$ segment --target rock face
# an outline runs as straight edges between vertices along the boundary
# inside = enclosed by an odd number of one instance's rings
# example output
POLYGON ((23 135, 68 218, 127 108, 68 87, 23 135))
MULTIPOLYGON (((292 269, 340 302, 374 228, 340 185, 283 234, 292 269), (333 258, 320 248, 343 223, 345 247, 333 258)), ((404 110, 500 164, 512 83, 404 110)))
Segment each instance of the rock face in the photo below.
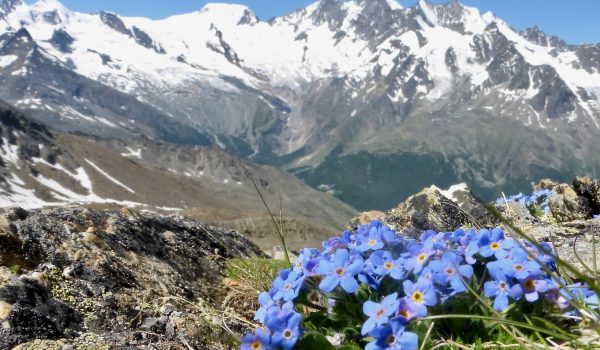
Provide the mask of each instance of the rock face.
MULTIPOLYGON (((506 219, 516 227, 540 241, 551 243, 560 257, 584 271, 584 262, 590 269, 594 258, 600 265, 600 252, 594 256, 593 243, 596 239, 596 251, 600 251, 600 181, 586 177, 577 177, 573 182, 573 186, 548 179, 542 180, 533 186, 533 190, 549 190, 553 192, 548 199, 549 210, 547 214, 539 214, 515 202, 509 203, 496 203, 491 205, 506 219)), ((477 199, 465 185, 455 185, 445 192, 433 186, 424 189, 417 194, 410 197, 395 208, 386 212, 367 212, 357 215, 349 225, 354 226, 376 219, 389 225, 398 232, 409 237, 418 237, 423 230, 452 231, 461 228, 476 228, 501 226, 509 235, 518 236, 512 228, 501 223, 497 217, 490 212, 484 203, 477 199)))
POLYGON ((592 179, 588 177, 578 177, 573 181, 573 186, 578 195, 588 199, 590 207, 595 214, 600 214, 600 181, 596 179, 592 179))
POLYGON ((479 201, 465 185, 457 185, 447 191, 443 191, 433 185, 412 196, 392 210, 385 212, 368 212, 360 214, 352 220, 351 225, 357 225, 365 223, 373 219, 378 219, 405 235, 416 237, 424 230, 451 231, 461 227, 478 227, 493 226, 498 223, 486 210, 483 203, 479 201))
POLYGON ((199 313, 195 316, 188 312, 190 308, 198 308, 199 301, 214 305, 219 301, 224 268, 224 259, 235 257, 264 256, 259 248, 239 233, 210 226, 180 217, 168 217, 155 214, 133 212, 127 209, 119 211, 97 211, 78 206, 29 212, 19 209, 0 209, 0 334, 0 349, 9 349, 19 344, 36 339, 70 339, 66 342, 91 342, 100 346, 136 346, 158 341, 168 345, 188 343, 197 348, 211 347, 201 333, 216 335, 216 331, 202 331, 203 323, 199 313))

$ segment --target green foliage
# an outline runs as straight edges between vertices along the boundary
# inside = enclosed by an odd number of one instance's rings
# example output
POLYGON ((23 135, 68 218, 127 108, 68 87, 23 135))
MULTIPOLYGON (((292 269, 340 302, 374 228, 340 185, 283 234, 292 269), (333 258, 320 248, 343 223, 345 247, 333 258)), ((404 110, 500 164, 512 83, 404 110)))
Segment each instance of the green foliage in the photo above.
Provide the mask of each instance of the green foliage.
POLYGON ((9 267, 9 271, 13 274, 19 274, 21 270, 21 267, 18 265, 13 265, 9 267))
POLYGON ((268 291, 274 278, 276 277, 279 271, 288 267, 288 263, 286 261, 261 258, 238 258, 229 260, 226 270, 226 274, 228 278, 235 280, 258 291, 268 291))

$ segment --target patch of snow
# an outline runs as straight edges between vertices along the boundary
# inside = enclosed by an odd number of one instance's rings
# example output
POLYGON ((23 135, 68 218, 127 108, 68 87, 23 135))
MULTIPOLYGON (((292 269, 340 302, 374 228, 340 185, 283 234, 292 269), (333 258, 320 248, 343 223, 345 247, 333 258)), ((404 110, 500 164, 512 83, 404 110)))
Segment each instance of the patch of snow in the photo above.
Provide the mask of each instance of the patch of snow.
POLYGON ((2 139, 2 144, 0 148, 0 155, 2 159, 9 163, 11 163, 18 169, 19 169, 18 160, 19 162, 18 147, 19 146, 10 144, 7 139, 3 138, 2 139))
POLYGON ((142 159, 141 153, 142 149, 140 148, 139 148, 136 150, 135 151, 129 147, 125 147, 128 151, 128 153, 121 153, 122 156, 130 158, 132 157, 140 159, 142 159))
POLYGON ((135 193, 135 191, 130 188, 111 176, 88 159, 83 159, 98 172, 104 176, 106 178, 115 184, 121 187, 131 193, 135 193))
POLYGON ((437 186, 432 186, 433 188, 437 190, 445 197, 455 202, 458 202, 458 198, 456 197, 456 193, 459 192, 464 192, 469 190, 467 184, 465 183, 459 183, 461 184, 456 184, 451 186, 451 187, 446 190, 442 190, 436 187, 437 186))
POLYGON ((117 127, 117 125, 104 118, 100 117, 96 117, 95 119, 106 125, 110 127, 115 128, 117 127))
POLYGON ((387 4, 389 5, 392 10, 399 10, 403 9, 403 6, 395 0, 386 0, 387 4))
POLYGON ((23 187, 25 186, 25 182, 14 174, 11 174, 11 178, 6 178, 6 182, 8 186, 8 190, 0 189, 0 207, 5 207, 18 206, 27 209, 32 209, 61 204, 59 203, 48 202, 38 198, 34 190, 23 187))
POLYGON ((18 60, 18 56, 14 55, 6 55, 4 56, 0 56, 0 67, 2 67, 4 68, 8 66, 13 63, 17 58, 18 60))

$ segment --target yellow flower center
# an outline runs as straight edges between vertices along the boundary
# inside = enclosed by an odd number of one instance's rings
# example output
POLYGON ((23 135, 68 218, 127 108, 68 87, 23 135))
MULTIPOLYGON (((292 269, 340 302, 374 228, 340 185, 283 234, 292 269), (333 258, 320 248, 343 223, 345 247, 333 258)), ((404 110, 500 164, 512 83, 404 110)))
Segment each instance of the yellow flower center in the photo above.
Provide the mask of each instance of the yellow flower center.
POLYGON ((455 271, 453 268, 446 268, 445 272, 446 272, 447 275, 454 275, 455 271))
POLYGON ((499 282, 498 287, 501 291, 504 291, 506 288, 507 287, 505 282, 499 282))
POLYGON ((260 350, 261 348, 261 343, 258 341, 256 341, 252 343, 250 347, 252 348, 250 349, 256 350, 260 350))
POLYGON ((291 287, 292 286, 288 283, 289 284, 285 284, 283 289, 285 290, 289 290, 291 287))
POLYGON ((413 301, 416 303, 422 303, 423 301, 423 296, 422 292, 418 291, 414 291, 412 295, 413 301))
POLYGON ((528 280, 526 281, 525 281, 524 285, 527 290, 531 290, 534 289, 535 285, 534 281, 532 280, 528 280))
POLYGON ((400 310, 398 313, 398 315, 406 319, 410 318, 410 314, 408 310, 404 309, 405 310, 400 310))
POLYGON ((335 272, 338 276, 342 276, 344 274, 345 270, 342 268, 337 268, 335 272))
POLYGON ((384 268, 388 270, 391 270, 394 266, 395 265, 391 262, 387 262, 384 264, 384 268))
POLYGON ((372 239, 368 241, 368 245, 371 246, 373 246, 377 244, 377 241, 373 239, 372 239))
POLYGON ((496 250, 500 248, 500 244, 497 242, 493 242, 490 246, 490 247, 492 250, 496 250))
POLYGON ((523 266, 520 264, 515 264, 514 266, 514 270, 519 272, 519 271, 523 270, 523 266))
POLYGON ((417 260, 420 264, 421 263, 427 259, 427 254, 423 253, 421 253, 417 258, 417 260))

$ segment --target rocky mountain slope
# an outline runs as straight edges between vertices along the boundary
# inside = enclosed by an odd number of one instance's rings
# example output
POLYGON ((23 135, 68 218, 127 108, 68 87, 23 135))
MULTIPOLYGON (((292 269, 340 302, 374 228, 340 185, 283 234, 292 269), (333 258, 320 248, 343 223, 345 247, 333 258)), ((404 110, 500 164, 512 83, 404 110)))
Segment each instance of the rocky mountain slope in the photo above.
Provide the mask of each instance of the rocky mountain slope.
POLYGON ((407 9, 392 0, 322 0, 290 14, 262 22, 247 7, 212 3, 195 12, 159 20, 125 17, 110 13, 84 14, 69 10, 55 0, 41 0, 29 6, 18 0, 4 0, 0 16, 5 31, 0 38, 0 96, 21 107, 38 119, 64 130, 90 132, 102 136, 144 135, 163 141, 204 145, 211 143, 257 161, 279 165, 295 172, 311 185, 331 189, 342 199, 358 208, 386 208, 430 182, 444 187, 465 180, 479 194, 492 199, 501 189, 510 192, 526 188, 531 180, 549 176, 564 180, 580 173, 592 174, 600 168, 598 138, 600 134, 600 45, 570 45, 535 28, 518 32, 491 13, 483 13, 454 1, 436 6, 423 0, 407 9))
MULTIPOLYGON (((321 240, 326 233, 344 226, 346 221, 354 214, 354 210, 328 194, 312 189, 292 175, 272 167, 255 165, 219 149, 158 144, 146 139, 134 142, 92 140, 79 136, 54 132, 39 123, 31 121, 8 105, 2 104, 0 108, 0 207, 17 205, 26 208, 60 205, 73 202, 98 206, 126 206, 143 210, 181 213, 213 222, 224 222, 242 219, 259 222, 265 221, 265 210, 247 174, 252 175, 272 209, 276 211, 281 203, 286 218, 293 221, 321 240)), ((273 236, 272 228, 264 225, 255 230, 250 230, 254 235, 273 236)))

